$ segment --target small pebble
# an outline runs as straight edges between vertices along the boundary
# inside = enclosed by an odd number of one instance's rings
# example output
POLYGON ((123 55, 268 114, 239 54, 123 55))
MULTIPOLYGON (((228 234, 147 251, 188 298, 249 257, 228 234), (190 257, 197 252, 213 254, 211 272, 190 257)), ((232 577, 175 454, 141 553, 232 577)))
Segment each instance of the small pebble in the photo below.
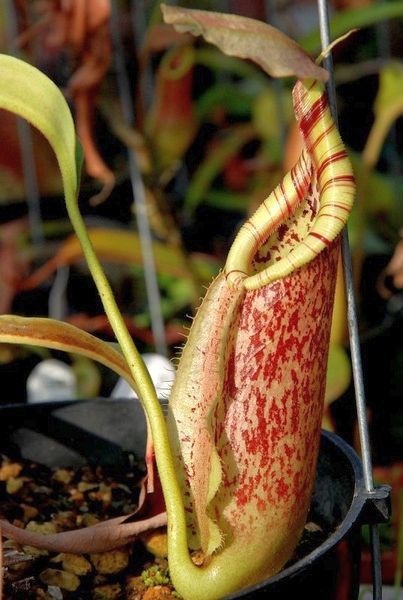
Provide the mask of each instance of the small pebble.
POLYGON ((62 570, 48 568, 40 573, 40 580, 44 583, 51 586, 56 586, 67 591, 72 592, 76 591, 80 585, 80 579, 75 575, 62 570))
POLYGON ((123 549, 123 548, 107 552, 90 554, 91 561, 98 573, 103 574, 115 574, 125 569, 129 563, 129 553, 128 549, 123 549))

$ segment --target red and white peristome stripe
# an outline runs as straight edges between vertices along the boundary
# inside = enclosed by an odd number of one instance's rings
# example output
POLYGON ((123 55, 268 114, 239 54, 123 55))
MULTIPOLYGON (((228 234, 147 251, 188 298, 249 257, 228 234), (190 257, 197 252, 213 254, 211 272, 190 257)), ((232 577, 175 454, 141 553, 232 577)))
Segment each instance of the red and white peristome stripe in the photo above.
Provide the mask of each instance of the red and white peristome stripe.
POLYGON ((337 237, 346 223, 354 200, 355 186, 351 165, 342 141, 330 113, 327 97, 322 85, 317 82, 297 82, 293 92, 295 112, 304 141, 305 147, 299 161, 241 229, 230 251, 225 270, 228 281, 232 284, 242 284, 249 290, 254 289, 285 276, 308 263, 337 237), (253 259, 263 244, 295 211, 297 207, 306 197, 313 185, 317 186, 319 201, 319 210, 305 235, 301 235, 297 243, 289 246, 283 256, 276 256, 262 269, 256 273, 251 272, 253 259))

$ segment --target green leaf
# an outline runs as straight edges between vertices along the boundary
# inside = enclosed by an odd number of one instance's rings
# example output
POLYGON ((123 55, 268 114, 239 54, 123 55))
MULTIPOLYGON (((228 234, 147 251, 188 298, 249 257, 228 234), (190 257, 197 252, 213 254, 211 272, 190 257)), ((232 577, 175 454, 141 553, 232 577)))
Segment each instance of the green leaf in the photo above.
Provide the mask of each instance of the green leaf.
POLYGON ((204 201, 207 205, 212 206, 221 210, 232 211, 237 211, 245 214, 250 204, 250 194, 242 194, 224 190, 210 189, 204 196, 204 201))
POLYGON ((401 226, 402 218, 402 206, 401 199, 403 192, 403 178, 388 176, 373 169, 368 173, 362 160, 362 155, 349 150, 349 155, 351 159, 359 186, 364 175, 369 179, 366 187, 365 208, 367 214, 379 230, 384 222, 388 223, 390 227, 396 230, 401 226))
POLYGON ((237 85, 229 83, 218 83, 206 89, 208 90, 198 99, 196 109, 199 120, 208 120, 213 113, 215 109, 224 110, 226 114, 230 114, 239 117, 249 117, 250 115, 252 102, 255 95, 255 90, 246 90, 237 85))
POLYGON ((378 161, 384 143, 390 129, 394 122, 403 112, 403 63, 393 61, 386 64, 380 72, 379 81, 379 88, 374 105, 375 121, 371 129, 362 157, 366 166, 370 168, 374 167, 378 161))
POLYGON ((392 110, 395 106, 402 107, 403 87, 403 63, 393 61, 385 65, 380 72, 379 90, 374 105, 374 111, 377 116, 385 110, 392 110))
POLYGON ((82 330, 72 325, 47 318, 30 318, 11 315, 0 315, 0 343, 7 343, 29 345, 48 348, 73 353, 96 361, 108 367, 125 379, 137 392, 137 387, 134 382, 129 369, 122 355, 109 344, 82 330))
MULTIPOLYGON (((403 17, 403 1, 387 2, 373 3, 369 6, 339 12, 333 16, 330 22, 331 39, 336 39, 352 29, 368 27, 385 20, 403 17)), ((307 52, 314 54, 319 53, 321 45, 319 29, 317 29, 310 34, 298 41, 307 52)))
MULTIPOLYGON (((88 235, 92 245, 98 256, 103 262, 107 262, 131 265, 143 268, 144 263, 139 236, 136 232, 126 230, 110 228, 95 227, 88 230, 88 235)), ((28 278, 24 283, 24 288, 29 289, 35 287, 45 280, 59 267, 73 264, 82 259, 84 254, 79 239, 73 234, 64 240, 55 255, 28 278)), ((176 247, 154 240, 153 245, 154 258, 158 275, 167 274, 173 277, 194 281, 192 276, 181 252, 176 247)))
POLYGON ((24 118, 37 128, 50 143, 56 155, 60 168, 66 193, 76 196, 79 182, 81 163, 81 153, 77 145, 74 124, 70 111, 62 94, 55 84, 39 70, 20 60, 11 56, 1 55, 0 60, 1 85, 0 90, 0 106, 24 118))
POLYGON ((287 127, 293 118, 292 101, 290 93, 285 89, 277 91, 272 87, 266 89, 256 96, 252 108, 252 117, 254 126, 261 137, 271 143, 277 141, 281 141, 282 131, 282 127, 287 127), (279 106, 281 107, 283 124, 278 116, 279 106))
POLYGON ((202 253, 191 253, 190 258, 192 268, 196 275, 199 281, 204 285, 209 285, 213 278, 217 276, 222 266, 221 261, 211 255, 202 253))

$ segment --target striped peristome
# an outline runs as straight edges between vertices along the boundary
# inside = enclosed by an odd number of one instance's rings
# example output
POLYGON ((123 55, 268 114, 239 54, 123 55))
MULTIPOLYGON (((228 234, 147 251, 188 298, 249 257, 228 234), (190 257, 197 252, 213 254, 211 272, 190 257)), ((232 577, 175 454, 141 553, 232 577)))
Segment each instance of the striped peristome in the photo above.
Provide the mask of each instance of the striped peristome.
POLYGON ((353 204, 355 189, 354 178, 346 150, 331 115, 327 98, 322 84, 316 81, 301 81, 296 84, 293 93, 295 114, 306 145, 299 161, 241 229, 230 251, 225 269, 227 280, 231 283, 242 281, 246 289, 251 290, 286 276, 296 269, 306 264, 331 243, 339 234, 345 225, 353 204), (292 213, 305 196, 310 182, 312 168, 317 180, 320 205, 315 220, 306 236, 284 256, 255 274, 250 273, 252 260, 257 251, 267 239, 292 213))

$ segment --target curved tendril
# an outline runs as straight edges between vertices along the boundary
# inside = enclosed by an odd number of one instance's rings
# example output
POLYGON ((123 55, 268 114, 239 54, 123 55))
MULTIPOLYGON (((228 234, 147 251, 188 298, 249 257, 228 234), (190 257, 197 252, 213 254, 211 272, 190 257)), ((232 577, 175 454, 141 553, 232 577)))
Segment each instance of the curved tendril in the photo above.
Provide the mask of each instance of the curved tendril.
POLYGON ((327 98, 322 85, 318 82, 306 81, 297 83, 293 91, 295 112, 305 143, 305 147, 297 164, 285 177, 282 182, 241 229, 229 254, 225 270, 229 281, 233 284, 241 282, 247 290, 257 289, 271 282, 288 275, 296 269, 304 266, 334 241, 345 225, 353 204, 355 189, 354 178, 348 156, 329 110, 327 98), (287 256, 258 273, 248 277, 248 272, 253 257, 260 246, 281 223, 289 217, 308 190, 312 173, 308 173, 308 182, 302 161, 312 163, 319 191, 319 209, 312 227, 305 238, 292 249, 287 256), (303 173, 303 187, 300 181, 294 176, 303 173))

